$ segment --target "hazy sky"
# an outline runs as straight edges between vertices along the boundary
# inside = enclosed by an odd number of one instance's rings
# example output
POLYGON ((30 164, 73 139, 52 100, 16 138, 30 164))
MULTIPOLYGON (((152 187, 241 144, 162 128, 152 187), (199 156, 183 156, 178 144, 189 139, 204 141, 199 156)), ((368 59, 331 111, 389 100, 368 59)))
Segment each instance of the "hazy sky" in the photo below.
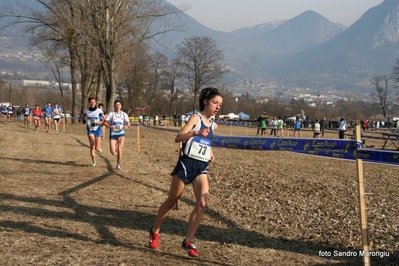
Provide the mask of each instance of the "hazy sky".
POLYGON ((325 17, 332 22, 338 22, 348 27, 361 17, 367 10, 383 2, 383 0, 166 0, 170 3, 177 6, 184 4, 191 6, 186 13, 200 23, 214 30, 218 30, 227 32, 244 27, 250 27, 259 24, 270 22, 278 19, 285 18, 290 19, 308 10, 312 10, 325 17))

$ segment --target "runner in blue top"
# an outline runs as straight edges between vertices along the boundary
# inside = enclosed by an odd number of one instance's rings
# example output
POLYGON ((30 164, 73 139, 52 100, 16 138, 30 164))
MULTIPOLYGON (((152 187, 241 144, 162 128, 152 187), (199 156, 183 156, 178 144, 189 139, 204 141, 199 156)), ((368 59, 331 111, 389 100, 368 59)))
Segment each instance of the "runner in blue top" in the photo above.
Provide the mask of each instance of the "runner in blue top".
POLYGON ((4 121, 7 117, 8 111, 8 109, 6 105, 3 105, 1 109, 2 114, 4 121))
POLYGON ((124 129, 129 128, 130 122, 127 113, 122 111, 122 105, 119 100, 115 100, 114 105, 114 111, 110 112, 106 117, 104 124, 104 126, 110 128, 110 151, 113 156, 117 155, 117 160, 116 169, 121 170, 121 166, 120 165, 122 157, 122 151, 125 139, 125 133, 124 129))
POLYGON ((50 102, 48 102, 46 106, 43 109, 43 115, 45 119, 45 123, 46 133, 49 133, 49 131, 51 123, 51 119, 52 113, 54 108, 52 107, 50 102))
POLYGON ((101 147, 101 140, 102 132, 100 124, 101 120, 105 118, 102 110, 97 107, 96 99, 93 97, 89 97, 88 100, 89 104, 89 108, 85 110, 80 120, 87 120, 87 133, 90 145, 90 152, 92 160, 92 166, 96 166, 95 154, 97 150, 100 154, 102 152, 101 147))
POLYGON ((185 238, 182 244, 183 249, 187 251, 189 256, 197 257, 198 253, 195 246, 192 241, 196 231, 201 221, 207 202, 209 191, 209 186, 207 174, 209 163, 215 160, 211 147, 214 131, 218 127, 211 118, 217 114, 221 107, 223 99, 219 91, 214 88, 207 88, 202 90, 199 100, 200 113, 194 114, 180 131, 176 137, 174 142, 183 142, 183 154, 172 172, 172 183, 170 189, 169 195, 165 202, 160 206, 157 217, 153 226, 150 231, 150 237, 149 246, 153 249, 159 249, 159 234, 161 225, 168 213, 175 205, 183 192, 185 185, 192 183, 196 201, 196 203, 188 221, 188 227, 185 238))
POLYGON ((31 110, 28 104, 29 103, 26 103, 24 109, 23 107, 22 111, 24 115, 24 127, 29 127, 30 125, 30 118, 31 110))

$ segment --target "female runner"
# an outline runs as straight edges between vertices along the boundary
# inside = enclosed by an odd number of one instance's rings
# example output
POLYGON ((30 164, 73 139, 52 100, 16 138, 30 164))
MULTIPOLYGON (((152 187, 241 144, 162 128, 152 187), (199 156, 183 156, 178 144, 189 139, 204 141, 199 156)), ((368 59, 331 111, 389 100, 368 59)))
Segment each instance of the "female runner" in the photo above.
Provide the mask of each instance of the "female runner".
POLYGON ((207 174, 209 163, 215 160, 211 147, 214 134, 214 129, 218 128, 211 117, 216 115, 221 107, 223 99, 218 90, 214 88, 206 88, 202 90, 199 100, 200 113, 194 114, 176 136, 175 142, 183 142, 183 154, 172 172, 172 181, 168 198, 160 207, 154 224, 150 231, 150 235, 149 246, 153 249, 159 249, 159 234, 161 226, 168 213, 175 205, 182 194, 186 185, 191 183, 194 191, 196 202, 194 209, 191 214, 188 221, 188 228, 184 239, 182 243, 182 248, 186 250, 189 256, 197 257, 198 253, 196 248, 192 241, 202 218, 207 202, 209 191, 209 186, 207 174))

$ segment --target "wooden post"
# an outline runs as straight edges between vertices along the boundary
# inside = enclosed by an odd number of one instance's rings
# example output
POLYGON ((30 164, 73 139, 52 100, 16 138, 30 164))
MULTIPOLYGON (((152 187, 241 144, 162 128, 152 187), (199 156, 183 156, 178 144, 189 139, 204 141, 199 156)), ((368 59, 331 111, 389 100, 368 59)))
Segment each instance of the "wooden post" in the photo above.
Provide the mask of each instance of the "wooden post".
POLYGON ((139 131, 140 126, 138 123, 137 128, 137 150, 139 154, 140 152, 140 129, 139 131))
MULTIPOLYGON (((360 217, 361 235, 362 249, 365 254, 363 257, 364 266, 370 266, 370 256, 366 255, 369 251, 369 245, 367 233, 367 220, 366 211, 365 192, 364 185, 363 166, 362 159, 357 158, 356 161, 358 177, 358 185, 359 207, 360 217)), ((357 141, 361 141, 360 129, 360 125, 357 125, 355 129, 355 135, 357 141)))
POLYGON ((66 127, 67 117, 66 119, 66 114, 64 114, 64 118, 63 121, 64 119, 63 128, 63 133, 65 133, 66 127))

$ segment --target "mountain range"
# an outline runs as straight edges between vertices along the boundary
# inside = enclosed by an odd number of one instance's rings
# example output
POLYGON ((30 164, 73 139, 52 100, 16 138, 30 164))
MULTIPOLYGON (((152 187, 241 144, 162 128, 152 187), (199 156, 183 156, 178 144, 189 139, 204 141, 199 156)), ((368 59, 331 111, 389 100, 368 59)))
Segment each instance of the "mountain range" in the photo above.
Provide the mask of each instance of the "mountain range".
POLYGON ((323 90, 331 88, 350 91, 360 91, 372 89, 369 81, 373 76, 391 73, 393 67, 399 57, 399 0, 385 0, 381 4, 370 9, 358 20, 348 28, 337 23, 331 22, 316 12, 307 11, 289 20, 281 20, 263 24, 254 27, 238 29, 228 33, 214 31, 201 25, 187 15, 186 33, 174 32, 168 33, 172 44, 174 39, 181 41, 182 36, 189 37, 195 35, 199 36, 206 35, 214 39, 219 46, 224 51, 226 64, 231 70, 228 76, 229 86, 235 86, 243 80, 251 80, 266 84, 273 83, 280 86, 305 87, 323 90))
MULTIPOLYGON (((174 47, 183 42, 185 38, 196 36, 206 36, 214 39, 219 49, 223 50, 226 65, 230 70, 223 81, 228 88, 234 89, 249 81, 261 84, 273 84, 283 87, 307 87, 320 91, 332 88, 347 91, 360 91, 372 89, 368 80, 376 75, 389 74, 398 59, 399 43, 399 0, 385 0, 381 4, 370 9, 358 20, 348 28, 330 21, 316 12, 310 10, 290 19, 284 19, 258 25, 254 27, 243 28, 228 32, 215 31, 202 25, 184 13, 179 14, 179 19, 185 22, 185 32, 169 32, 162 37, 163 42, 168 43, 167 47, 153 45, 153 50, 159 51, 170 57, 174 57, 174 47)), ((0 0, 0 5, 6 3, 14 2, 9 0, 0 0)), ((167 5, 167 1, 162 2, 167 5)))

